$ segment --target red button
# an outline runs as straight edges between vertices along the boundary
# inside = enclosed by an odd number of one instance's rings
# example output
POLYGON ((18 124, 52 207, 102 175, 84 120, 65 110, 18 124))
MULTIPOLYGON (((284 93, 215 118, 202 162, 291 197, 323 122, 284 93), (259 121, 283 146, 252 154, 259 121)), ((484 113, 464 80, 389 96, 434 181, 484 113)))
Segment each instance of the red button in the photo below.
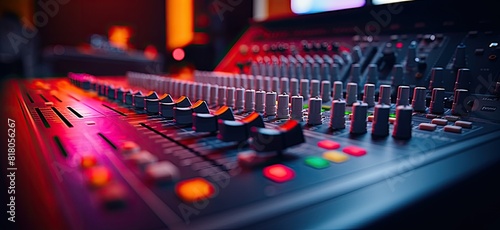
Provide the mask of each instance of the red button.
POLYGON ((267 167, 263 169, 264 176, 269 179, 276 182, 280 183, 288 181, 294 178, 295 174, 295 173, 292 169, 281 164, 276 164, 267 167))
POLYGON ((343 149, 343 153, 344 152, 350 155, 355 156, 362 156, 366 154, 366 150, 360 147, 354 146, 348 146, 343 149))
POLYGON ((328 140, 322 140, 317 143, 318 147, 325 148, 323 149, 331 150, 338 149, 340 146, 340 144, 334 141, 328 140))

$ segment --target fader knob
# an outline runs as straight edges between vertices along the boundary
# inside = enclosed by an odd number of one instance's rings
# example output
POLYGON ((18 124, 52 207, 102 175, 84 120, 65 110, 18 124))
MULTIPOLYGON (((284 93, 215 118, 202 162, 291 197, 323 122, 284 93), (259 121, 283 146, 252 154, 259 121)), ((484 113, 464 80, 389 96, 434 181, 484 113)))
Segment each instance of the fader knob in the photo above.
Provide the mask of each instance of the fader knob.
POLYGON ((466 67, 466 59, 465 52, 466 46, 463 44, 459 44, 456 48, 454 57, 453 62, 453 68, 456 70, 466 67))
POLYGON ((308 119, 307 123, 310 125, 318 125, 322 123, 322 115, 321 111, 322 105, 322 99, 320 98, 313 98, 309 99, 308 119))
POLYGON ((397 106, 396 109, 396 118, 393 131, 392 136, 397 139, 410 139, 412 135, 412 112, 413 110, 411 106, 397 106))
POLYGON ((431 78, 429 86, 429 90, 430 89, 443 87, 443 75, 444 73, 443 68, 439 67, 433 67, 431 73, 431 78))
POLYGON ((392 86, 398 87, 399 86, 403 84, 403 80, 404 70, 402 65, 398 64, 396 65, 394 65, 394 66, 392 74, 392 86))
POLYGON ((225 105, 226 99, 227 90, 226 86, 222 86, 218 88, 218 95, 217 104, 218 106, 222 106, 225 105))
POLYGON ((365 103, 359 103, 357 102, 353 104, 352 111, 352 117, 350 129, 350 133, 355 134, 363 134, 367 132, 366 128, 367 122, 366 123, 367 117, 367 111, 368 105, 365 103))
POLYGON ((357 88, 357 83, 352 83, 352 82, 347 84, 346 97, 346 104, 350 106, 351 105, 353 105, 353 103, 357 102, 357 93, 358 95, 357 88))
POLYGON ((345 128, 345 109, 346 105, 345 101, 339 100, 334 100, 332 103, 330 115, 330 126, 331 128, 336 130, 345 128))
POLYGON ((141 91, 137 91, 137 92, 133 94, 133 104, 135 108, 135 109, 140 110, 144 110, 145 104, 144 102, 145 96, 141 91))
POLYGON ((192 116, 193 116, 192 121, 193 119, 193 130, 196 132, 216 132, 217 130, 217 118, 215 115, 209 114, 201 114, 193 113, 192 116))
POLYGON ((299 83, 298 79, 295 78, 291 78, 290 81, 290 95, 294 96, 299 95, 299 83))
POLYGON ((260 90, 255 92, 255 111, 259 113, 264 113, 265 107, 264 105, 266 93, 265 91, 260 90))
POLYGON ((334 82, 333 91, 333 100, 339 100, 343 99, 343 85, 341 81, 336 81, 334 82))
POLYGON ((311 97, 316 97, 320 95, 320 81, 318 80, 311 80, 311 97))
POLYGON ((276 102, 277 96, 276 92, 268 92, 266 93, 265 108, 265 115, 268 116, 275 116, 276 114, 276 102))
POLYGON ((351 75, 350 82, 359 83, 360 81, 361 69, 360 64, 353 64, 351 68, 351 75))
POLYGON ((307 79, 301 79, 300 82, 300 95, 301 95, 305 98, 303 99, 308 99, 309 97, 309 80, 307 79))
POLYGON ((302 121, 303 119, 303 112, 302 114, 303 106, 303 97, 301 96, 292 96, 291 101, 291 119, 297 120, 298 121, 302 121))
POLYGON ((412 101, 412 106, 416 112, 425 112, 426 108, 426 91, 425 87, 415 87, 412 101))
POLYGON ((281 84, 280 87, 282 95, 283 93, 287 93, 291 92, 289 90, 289 79, 287 77, 283 77, 279 80, 281 81, 280 84, 281 84))
POLYGON ((375 104, 374 96, 375 92, 375 85, 373 84, 365 84, 364 89, 364 93, 363 102, 368 104, 369 107, 373 107, 375 104))
POLYGON ((444 95, 445 89, 443 88, 434 88, 432 92, 431 98, 430 107, 429 106, 430 113, 436 114, 440 114, 444 113, 444 95))
POLYGON ((253 112, 254 110, 255 104, 254 100, 255 96, 255 90, 246 90, 245 93, 245 99, 244 103, 245 105, 245 109, 244 107, 245 112, 253 112))
POLYGON ((456 89, 454 93, 454 97, 452 107, 452 111, 451 109, 452 114, 457 115, 466 115, 468 112, 469 105, 467 105, 467 101, 466 100, 469 95, 469 94, 468 90, 464 89, 456 89))
POLYGON ((235 98, 234 100, 235 92, 235 88, 233 87, 228 87, 227 90, 226 101, 226 105, 229 107, 233 108, 235 104, 235 98))
POLYGON ((454 90, 461 89, 469 89, 472 76, 471 78, 471 73, 470 69, 469 69, 461 68, 463 69, 459 69, 457 74, 455 83, 454 90))
POLYGON ((379 92, 379 97, 378 102, 379 104, 383 104, 390 105, 391 103, 391 86, 389 85, 380 85, 379 92))
POLYGON ((174 107, 173 114, 175 122, 180 125, 185 125, 192 124, 192 109, 189 107, 174 107))
POLYGON ((368 69, 367 78, 366 82, 369 83, 376 85, 377 85, 378 80, 378 76, 377 65, 375 64, 369 64, 368 69))
POLYGON ((237 88, 236 91, 235 109, 238 110, 243 110, 244 108, 244 97, 245 89, 241 88, 237 88))
POLYGON ((289 117, 289 95, 285 94, 280 94, 278 97, 277 119, 288 119, 289 117))
POLYGON ((408 86, 399 86, 398 89, 396 104, 397 105, 409 105, 409 101, 410 87, 408 86))
POLYGON ((157 114, 159 113, 159 99, 157 93, 153 91, 152 91, 146 96, 145 103, 146 110, 148 113, 157 114))
POLYGON ((222 120, 218 120, 218 127, 219 133, 217 136, 217 138, 225 142, 229 142, 234 141, 240 142, 244 141, 248 139, 248 135, 247 130, 245 123, 244 123, 240 121, 222 120))
POLYGON ((389 122, 390 106, 388 105, 383 104, 379 104, 374 107, 374 118, 372 124, 372 135, 377 136, 388 136, 389 134, 389 122))
POLYGON ((329 102, 330 100, 331 90, 331 86, 330 81, 324 80, 321 83, 321 95, 323 102, 329 102))

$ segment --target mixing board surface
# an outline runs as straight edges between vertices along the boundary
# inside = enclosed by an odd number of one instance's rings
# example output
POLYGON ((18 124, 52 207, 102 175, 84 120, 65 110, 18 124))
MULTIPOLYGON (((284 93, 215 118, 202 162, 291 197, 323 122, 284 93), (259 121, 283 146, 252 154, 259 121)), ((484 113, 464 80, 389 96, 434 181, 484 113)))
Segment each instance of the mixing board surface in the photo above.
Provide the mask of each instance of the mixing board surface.
MULTIPOLYGON (((399 227, 418 222, 417 226, 432 226, 414 217, 402 217, 408 208, 417 207, 434 216, 433 207, 418 206, 443 199, 450 194, 466 193, 466 204, 493 190, 491 177, 498 179, 500 128, 500 66, 498 62, 500 34, 493 30, 461 31, 420 33, 395 29, 372 36, 343 32, 339 28, 319 30, 313 27, 295 29, 267 22, 251 26, 229 51, 214 71, 196 71, 188 75, 157 75, 133 72, 117 77, 94 76, 83 73, 70 73, 63 78, 12 80, 5 83, 4 95, 8 96, 6 115, 15 122, 18 132, 17 164, 26 166, 19 175, 31 179, 24 203, 39 202, 32 215, 46 214, 35 219, 43 226, 54 229, 232 229, 236 228, 259 229, 339 229, 365 227, 399 227), (477 193, 464 192, 471 190, 469 180, 476 181, 477 193), (390 219, 399 214, 403 224, 390 219), (448 190, 462 184, 459 190, 448 190)), ((468 211, 458 210, 462 214, 491 209, 481 206, 468 211)), ((483 199, 496 204, 498 198, 484 195, 483 199)), ((460 227, 460 221, 453 224, 444 221, 443 226, 460 227)), ((452 213, 452 206, 444 211, 452 213)))

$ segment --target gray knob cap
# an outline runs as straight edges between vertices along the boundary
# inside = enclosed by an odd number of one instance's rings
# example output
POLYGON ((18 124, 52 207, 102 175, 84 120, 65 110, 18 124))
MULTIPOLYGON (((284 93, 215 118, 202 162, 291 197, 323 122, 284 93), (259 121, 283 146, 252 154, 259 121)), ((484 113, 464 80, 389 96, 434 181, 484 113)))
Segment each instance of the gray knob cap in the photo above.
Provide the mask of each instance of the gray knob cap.
POLYGON ((227 90, 226 101, 226 105, 231 108, 234 108, 235 106, 235 88, 233 87, 228 87, 227 90))
POLYGON ((285 94, 280 94, 278 97, 277 119, 288 119, 289 117, 289 95, 285 94))
POLYGON ((395 65, 394 65, 392 73, 392 86, 398 87, 399 86, 403 84, 403 76, 404 70, 402 65, 398 64, 397 64, 395 65))
POLYGON ((320 81, 318 80, 312 80, 310 81, 311 85, 311 89, 310 94, 311 94, 311 98, 316 97, 320 95, 320 81))
POLYGON ((333 129, 344 129, 345 127, 345 109, 346 105, 345 101, 339 100, 334 100, 332 103, 330 118, 330 127, 333 129))
POLYGON ((300 82, 300 95, 301 95, 305 98, 303 99, 308 99, 309 97, 309 80, 307 79, 301 79, 300 82))
POLYGON ((368 68, 367 79, 367 83, 371 83, 375 85, 377 84, 378 80, 378 74, 377 65, 375 64, 369 64, 368 68))
POLYGON ((276 92, 280 92, 279 87, 280 82, 280 78, 278 77, 272 77, 272 91, 276 92))
POLYGON ((309 99, 308 119, 307 123, 310 125, 318 125, 322 123, 322 115, 321 111, 322 105, 322 99, 320 98, 313 98, 309 99))
POLYGON ((211 85, 210 92, 210 99, 209 104, 212 105, 216 105, 218 101, 218 92, 219 86, 217 85, 211 85))
POLYGON ((350 82, 359 83, 360 81, 361 69, 359 64, 353 64, 351 68, 351 75, 350 82))
POLYGON ((287 93, 287 95, 290 91, 289 90, 289 79, 286 77, 282 77, 280 80, 280 85, 281 93, 284 94, 282 93, 287 93))
POLYGON ((358 94, 357 89, 357 83, 354 83, 352 82, 347 84, 346 95, 346 101, 347 105, 353 105, 356 101, 357 103, 357 98, 358 94))
POLYGON ((245 89, 243 88, 238 88, 237 87, 236 92, 235 109, 238 110, 243 110, 244 106, 244 97, 245 89))
POLYGON ((425 112, 426 108, 426 91, 425 87, 415 87, 412 101, 412 106, 414 109, 414 111, 421 112, 425 112))
POLYGON ((409 101, 410 87, 408 86, 399 86, 398 89, 396 104, 397 105, 409 105, 409 101))
POLYGON ((303 119, 303 112, 302 114, 303 106, 303 97, 301 96, 292 96, 291 103, 291 119, 297 120, 298 121, 302 121, 303 119))
POLYGON ((374 97, 375 93, 375 85, 373 84, 365 84, 364 89, 364 91, 363 102, 368 104, 369 107, 373 107, 375 105, 375 101, 374 97))
POLYGON ((390 105, 391 103, 391 86, 387 85, 380 85, 379 92, 379 101, 378 99, 379 104, 383 104, 390 105))
POLYGON ((290 95, 294 96, 299 95, 299 83, 298 79, 295 78, 291 78, 290 81, 290 95))
POLYGON ((227 90, 226 86, 222 86, 218 88, 218 97, 217 104, 218 106, 222 106, 225 105, 226 101, 226 98, 227 90))
POLYGON ((244 110, 247 112, 253 112, 254 110, 255 104, 254 100, 255 96, 255 90, 251 89, 252 90, 246 90, 245 93, 244 105, 245 103, 244 110))
POLYGON ((276 104, 277 96, 276 92, 268 92, 266 93, 265 108, 265 115, 268 116, 275 116, 276 114, 276 104))
POLYGON ((341 81, 336 81, 334 82, 333 91, 333 100, 339 100, 343 99, 343 85, 341 81))
POLYGON ((259 113, 264 113, 265 106, 264 105, 265 101, 265 97, 266 93, 265 91, 259 90, 260 91, 256 91, 255 96, 255 111, 259 113))

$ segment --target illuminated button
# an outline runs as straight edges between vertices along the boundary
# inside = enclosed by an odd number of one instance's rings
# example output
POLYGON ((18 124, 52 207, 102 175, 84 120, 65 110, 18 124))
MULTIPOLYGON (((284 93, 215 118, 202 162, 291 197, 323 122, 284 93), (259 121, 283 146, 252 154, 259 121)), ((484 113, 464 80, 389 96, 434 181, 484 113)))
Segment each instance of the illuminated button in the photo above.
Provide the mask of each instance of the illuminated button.
POLYGON ((107 168, 103 166, 95 166, 97 167, 89 168, 85 173, 85 175, 89 184, 90 185, 94 187, 99 187, 104 185, 108 183, 111 179, 111 173, 108 168, 107 168))
POLYGON ((354 146, 348 146, 343 149, 343 152, 353 156, 362 156, 366 154, 366 150, 360 147, 354 146))
POLYGON ((458 126, 446 125, 445 127, 444 125, 444 130, 445 132, 460 133, 462 132, 462 127, 458 126))
POLYGON ((52 102, 45 102, 45 105, 48 106, 52 106, 55 104, 52 102))
POLYGON ((215 190, 214 186, 206 180, 202 178, 194 178, 190 179, 177 183, 175 189, 176 193, 178 197, 187 202, 193 202, 206 199, 213 197, 215 190))
POLYGON ((464 121, 456 121, 455 124, 455 126, 460 126, 460 127, 469 129, 472 128, 472 122, 464 121))
POLYGON ((347 161, 349 158, 349 156, 338 151, 332 150, 334 151, 327 151, 323 153, 323 158, 324 158, 330 161, 337 163, 341 163, 347 161))
POLYGON ((178 179, 180 174, 178 168, 170 162, 168 161, 163 161, 159 162, 153 163, 147 165, 145 169, 145 173, 147 177, 157 182, 165 182, 174 181, 178 179))
POLYGON ((435 124, 426 123, 422 123, 420 124, 419 125, 419 129, 422 130, 432 131, 436 130, 437 125, 435 124))
POLYGON ((292 169, 281 164, 276 164, 264 168, 263 171, 264 176, 272 181, 280 183, 288 181, 294 178, 295 177, 295 173, 292 169))
POLYGON ((325 168, 329 166, 329 162, 326 160, 322 158, 318 157, 306 157, 304 161, 307 165, 314 168, 319 169, 325 168))
POLYGON ((121 146, 122 153, 125 154, 130 154, 136 152, 137 152, 141 149, 140 148, 135 142, 129 141, 125 141, 121 146))
POLYGON ((442 119, 436 118, 432 120, 431 123, 434 124, 443 126, 448 124, 446 123, 449 122, 445 119, 442 119))
POLYGON ((374 118, 374 115, 371 115, 367 117, 368 121, 369 122, 373 122, 374 118))
POLYGON ((97 161, 97 157, 96 159, 95 155, 87 154, 82 156, 80 161, 82 169, 83 168, 89 168, 95 165, 96 165, 97 161))
POLYGON ((329 150, 338 149, 340 146, 340 144, 334 141, 328 140, 321 140, 323 141, 319 141, 317 145, 322 148, 329 150))

